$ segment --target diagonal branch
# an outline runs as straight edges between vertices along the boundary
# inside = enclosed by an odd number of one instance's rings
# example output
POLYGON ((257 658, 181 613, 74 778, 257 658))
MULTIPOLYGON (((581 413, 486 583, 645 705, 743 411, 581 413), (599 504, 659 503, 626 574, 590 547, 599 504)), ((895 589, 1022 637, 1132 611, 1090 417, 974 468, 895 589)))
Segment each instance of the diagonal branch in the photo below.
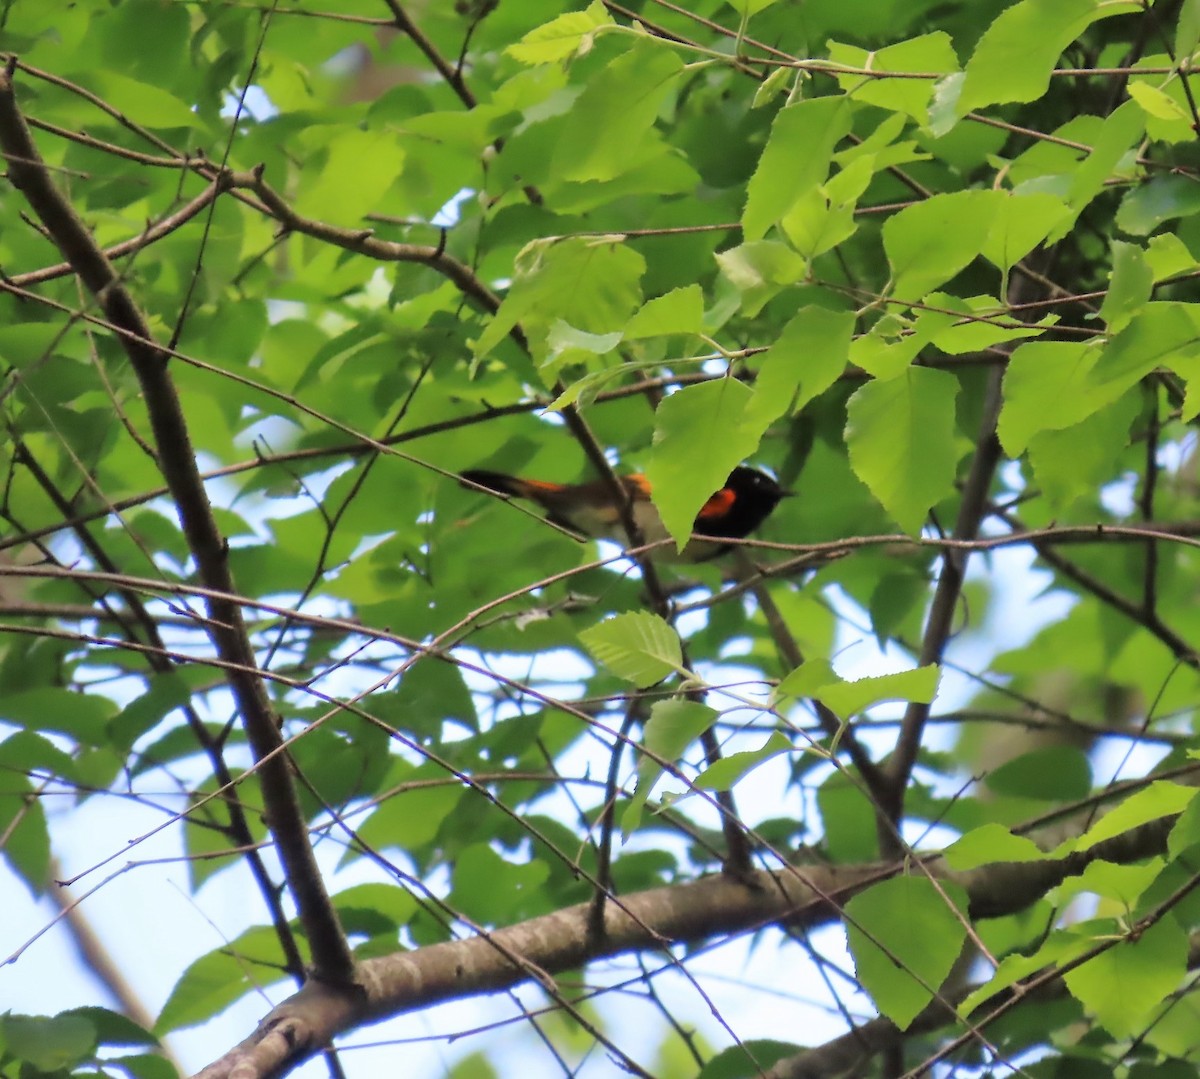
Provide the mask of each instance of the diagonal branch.
POLYGON ((394 25, 411 40, 417 48, 435 68, 466 108, 470 109, 476 107, 477 100, 463 78, 461 70, 458 70, 444 58, 430 39, 420 29, 407 13, 398 0, 384 0, 386 6, 392 14, 394 25))
MULTIPOLYGON (((53 183, 16 102, 13 83, 16 61, 12 56, 0 74, 0 147, 9 159, 8 178, 22 192, 64 256, 98 300, 108 320, 126 332, 119 336, 136 374, 145 401, 164 478, 174 500, 201 580, 213 589, 230 593, 236 590, 228 564, 226 543, 218 529, 197 467, 182 404, 169 374, 167 356, 154 345, 147 321, 81 219, 53 183)), ((260 770, 263 798, 287 879, 312 950, 315 976, 339 986, 353 981, 353 958, 318 871, 285 755, 275 753, 282 741, 263 679, 258 675, 255 657, 238 605, 214 596, 207 601, 209 620, 207 630, 220 659, 237 666, 230 668, 230 686, 256 758, 270 757, 260 770)))

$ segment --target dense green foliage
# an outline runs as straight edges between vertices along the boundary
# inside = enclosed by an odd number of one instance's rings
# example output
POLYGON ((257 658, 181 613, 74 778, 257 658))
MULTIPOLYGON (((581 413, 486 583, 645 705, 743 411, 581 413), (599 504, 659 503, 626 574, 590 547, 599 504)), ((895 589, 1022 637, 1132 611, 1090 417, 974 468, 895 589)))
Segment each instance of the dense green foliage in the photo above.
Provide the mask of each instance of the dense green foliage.
MULTIPOLYGON (((229 877, 247 898, 216 949, 180 928, 156 1035, 206 1023, 234 1002, 241 1032, 303 982, 307 964, 335 986, 346 933, 358 960, 474 937, 571 907, 724 874, 751 902, 778 902, 769 880, 805 885, 826 901, 752 918, 721 908, 686 932, 646 914, 653 943, 616 945, 593 926, 575 958, 624 954, 605 964, 513 959, 509 982, 462 977, 457 996, 536 981, 501 1014, 521 1016, 535 1074, 760 1075, 830 1075, 836 1036, 859 1023, 862 1075, 916 1075, 958 1060, 971 1074, 1188 1076, 1200 1052, 1194 982, 1200 812, 1192 801, 1200 698, 1200 494, 1193 428, 1200 411, 1200 116, 1190 64, 1200 48, 1200 0, 628 0, 462 0, 188 0, 0 0, 0 49, 15 59, 0 115, 9 182, 0 183, 0 551, 0 848, 11 894, 76 897, 140 851, 128 841, 162 825, 173 854, 129 869, 146 887, 180 863, 201 911, 229 877), (794 492, 741 551, 701 565, 630 561, 456 481, 473 465, 565 482, 642 469, 670 532, 682 544, 701 504, 743 460, 771 469, 794 492), (751 1021, 781 986, 830 1009, 821 1023, 751 1021), (641 994, 635 1030, 606 1008, 622 992, 641 994), (114 798, 145 809, 131 832, 104 815, 114 798), (111 259, 112 279, 62 207, 67 201, 111 259), (20 110, 46 167, 20 152, 20 110), (305 870, 305 825, 322 861, 305 870)), ((172 1074, 129 1019, 68 994, 57 1017, 0 1017, 0 1075, 172 1074)), ((496 1032, 482 1027, 454 1075, 502 1074, 496 1032)), ((53 980, 33 945, 0 977, 53 980)), ((345 1074, 400 1074, 386 1064, 342 1054, 345 1074)), ((372 1019, 435 1002, 381 1002, 372 1019)), ((209 1040, 190 1066, 230 1048, 209 1040)))

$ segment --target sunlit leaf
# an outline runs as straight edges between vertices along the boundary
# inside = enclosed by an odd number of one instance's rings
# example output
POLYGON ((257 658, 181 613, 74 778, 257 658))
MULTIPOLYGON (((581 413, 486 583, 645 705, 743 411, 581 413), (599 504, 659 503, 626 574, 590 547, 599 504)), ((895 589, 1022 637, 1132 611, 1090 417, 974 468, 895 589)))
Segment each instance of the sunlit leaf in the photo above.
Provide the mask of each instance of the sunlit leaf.
POLYGON ((884 247, 892 268, 894 294, 900 299, 911 302, 920 299, 933 288, 943 284, 982 253, 994 228, 1004 199, 998 192, 980 191, 964 191, 938 195, 903 209, 885 223, 883 230, 884 247))
POLYGON ((962 871, 997 862, 1020 862, 1037 860, 1046 856, 1033 841, 1023 836, 1017 836, 997 823, 987 823, 962 836, 947 848, 945 854, 947 864, 953 869, 962 871))
POLYGON ((838 97, 823 97, 803 100, 781 109, 773 122, 770 137, 748 186, 743 222, 743 234, 748 242, 762 239, 769 227, 783 215, 799 195, 824 181, 834 149, 850 128, 852 110, 848 100, 838 97))
POLYGON ((735 378, 724 378, 681 389, 664 400, 657 410, 653 450, 645 468, 655 503, 670 534, 681 549, 692 532, 697 513, 712 494, 723 487, 731 470, 755 452, 760 439, 752 424, 745 422, 745 412, 753 392, 735 378), (713 431, 720 432, 720 438, 711 437, 713 431))
POLYGON ((1065 974, 1064 981, 1071 993, 1116 1037, 1127 1037, 1140 1030, 1159 1002, 1175 990, 1185 973, 1186 933, 1173 918, 1167 917, 1159 920, 1136 937, 1119 943, 1065 974))
POLYGON ((1041 95, 1048 85, 1052 68, 1062 52, 1093 20, 1106 14, 1117 14, 1119 9, 1131 10, 1135 6, 1114 4, 1106 11, 1093 0, 1022 0, 1001 13, 978 42, 966 68, 966 78, 958 105, 960 115, 984 105, 1002 102, 1030 101, 1041 95))
POLYGON ((918 531, 930 506, 949 494, 959 454, 954 438, 955 404, 958 388, 955 379, 944 372, 915 368, 889 381, 872 380, 856 391, 848 403, 846 436, 852 467, 860 478, 905 531, 918 531))
POLYGON ((641 612, 619 615, 582 631, 579 637, 590 653, 619 677, 642 688, 652 686, 681 667, 682 652, 676 631, 656 615, 641 612))
POLYGON ((583 11, 567 12, 528 32, 519 43, 508 46, 507 52, 520 61, 530 64, 556 62, 587 50, 597 30, 614 24, 601 0, 596 0, 583 11))

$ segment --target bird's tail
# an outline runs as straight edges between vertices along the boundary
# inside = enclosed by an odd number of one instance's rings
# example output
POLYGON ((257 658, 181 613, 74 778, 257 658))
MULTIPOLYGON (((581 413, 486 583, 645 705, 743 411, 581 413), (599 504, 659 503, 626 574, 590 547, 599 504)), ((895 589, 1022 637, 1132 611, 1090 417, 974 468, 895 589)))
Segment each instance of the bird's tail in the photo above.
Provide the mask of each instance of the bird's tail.
POLYGON ((460 473, 460 477, 466 484, 481 487, 504 496, 523 498, 542 503, 553 505, 556 500, 554 496, 565 490, 564 485, 550 482, 524 479, 507 474, 485 469, 467 469, 460 473))
POLYGON ((460 473, 460 479, 464 481, 464 486, 475 485, 505 496, 515 496, 520 497, 526 495, 527 485, 517 477, 485 469, 468 469, 460 473))

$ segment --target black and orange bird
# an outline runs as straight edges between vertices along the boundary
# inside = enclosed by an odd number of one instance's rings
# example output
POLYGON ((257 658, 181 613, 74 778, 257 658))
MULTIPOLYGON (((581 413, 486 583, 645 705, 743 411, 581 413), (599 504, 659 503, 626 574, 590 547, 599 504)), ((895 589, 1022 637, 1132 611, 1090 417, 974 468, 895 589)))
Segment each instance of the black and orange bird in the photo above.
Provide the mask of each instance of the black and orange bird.
MULTIPOLYGON (((610 484, 601 479, 575 485, 523 478, 485 469, 468 469, 460 474, 465 482, 504 497, 525 499, 543 508, 548 520, 584 537, 613 540, 626 545, 630 542, 621 523, 621 509, 610 484)), ((766 472, 741 465, 730 473, 724 485, 707 499, 694 521, 693 532, 716 540, 691 540, 677 556, 673 543, 655 554, 656 559, 700 562, 729 550, 733 544, 719 542, 720 538, 741 539, 761 525, 782 499, 791 494, 766 472)), ((669 536, 651 499, 650 483, 642 473, 617 477, 629 497, 631 509, 643 542, 653 544, 669 536)))

